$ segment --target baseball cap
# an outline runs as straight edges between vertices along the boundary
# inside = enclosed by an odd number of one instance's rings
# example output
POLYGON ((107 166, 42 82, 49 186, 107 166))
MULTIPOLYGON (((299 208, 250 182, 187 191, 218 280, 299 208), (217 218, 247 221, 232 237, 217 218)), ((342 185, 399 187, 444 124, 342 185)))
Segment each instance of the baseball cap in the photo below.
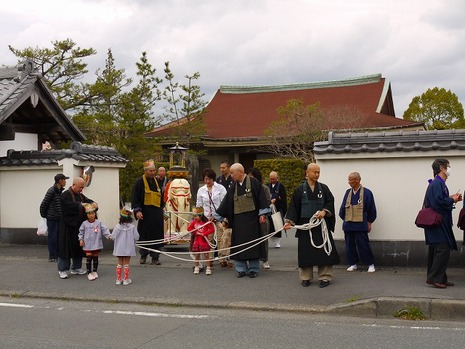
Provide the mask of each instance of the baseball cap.
POLYGON ((61 173, 60 173, 56 175, 55 175, 54 179, 56 183, 60 180, 63 179, 68 179, 70 178, 61 173))

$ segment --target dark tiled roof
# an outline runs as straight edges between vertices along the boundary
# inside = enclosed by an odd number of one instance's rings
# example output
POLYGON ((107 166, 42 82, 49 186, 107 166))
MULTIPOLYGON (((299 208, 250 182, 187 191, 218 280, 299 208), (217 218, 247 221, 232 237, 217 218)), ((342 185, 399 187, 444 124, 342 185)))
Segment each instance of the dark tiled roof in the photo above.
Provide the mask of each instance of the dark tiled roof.
MULTIPOLYGON (((223 139, 258 138, 264 136, 264 131, 270 126, 272 122, 278 120, 279 116, 277 109, 282 106, 286 106, 289 99, 301 99, 306 106, 319 102, 323 110, 336 108, 349 107, 357 111, 359 118, 356 123, 358 129, 404 127, 422 127, 420 123, 400 119, 395 117, 390 84, 381 74, 367 76, 344 80, 274 86, 221 86, 207 107, 204 119, 206 124, 207 131, 206 138, 213 139, 223 139)), ((164 126, 145 134, 150 137, 161 137, 169 135, 169 127, 164 126)))
POLYGON ((76 160, 86 161, 100 163, 125 163, 128 161, 117 151, 111 147, 100 146, 84 145, 79 142, 72 142, 70 149, 58 150, 26 151, 21 151, 9 150, 6 157, 0 157, 0 167, 5 166, 42 166, 54 164, 58 164, 58 161, 67 158, 72 158, 76 160))
POLYGON ((32 60, 28 60, 15 67, 4 67, 0 68, 0 125, 4 123, 15 131, 19 132, 34 133, 38 134, 41 142, 48 141, 54 143, 62 141, 66 142, 71 141, 82 141, 86 139, 82 133, 74 124, 52 95, 41 76, 36 69, 32 60))
POLYGON ((315 155, 322 154, 364 153, 391 152, 430 151, 461 150, 465 150, 465 130, 461 129, 456 130, 411 131, 385 132, 349 133, 329 133, 328 141, 316 142, 314 145, 314 151, 315 155))

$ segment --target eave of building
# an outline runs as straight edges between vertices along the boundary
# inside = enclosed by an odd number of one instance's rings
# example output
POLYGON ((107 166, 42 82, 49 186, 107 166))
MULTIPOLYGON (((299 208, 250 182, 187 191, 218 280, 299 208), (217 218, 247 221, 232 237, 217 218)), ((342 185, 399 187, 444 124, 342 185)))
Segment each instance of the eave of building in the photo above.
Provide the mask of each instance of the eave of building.
POLYGON ((72 142, 70 149, 54 150, 44 150, 38 151, 34 150, 22 151, 9 150, 6 157, 0 157, 0 168, 20 167, 29 166, 45 166, 58 165, 60 161, 67 158, 71 158, 84 165, 91 164, 95 165, 104 163, 106 167, 116 167, 123 168, 126 166, 127 160, 117 151, 112 147, 85 145, 79 142, 72 142))
POLYGON ((454 130, 436 130, 428 131, 424 130, 408 131, 397 131, 369 132, 363 133, 336 133, 330 132, 327 141, 320 142, 316 142, 314 146, 314 153, 317 155, 342 154, 377 153, 409 152, 416 151, 424 152, 431 151, 465 150, 465 130, 460 129, 454 130))
POLYGON ((15 67, 0 68, 0 124, 4 127, 8 127, 12 128, 13 132, 32 133, 37 133, 42 142, 49 141, 53 142, 62 141, 82 141, 86 139, 80 130, 75 126, 55 99, 44 82, 40 74, 34 68, 32 61, 27 61, 15 67))
MULTIPOLYGON (((349 79, 324 81, 307 83, 300 83, 277 85, 260 85, 242 86, 220 85, 220 92, 227 94, 246 94, 255 93, 278 92, 287 91, 304 90, 326 88, 343 87, 350 86, 365 85, 371 83, 378 83, 382 77, 381 74, 374 74, 370 75, 364 76, 349 79)), ((386 82, 389 86, 389 83, 386 78, 386 82)))

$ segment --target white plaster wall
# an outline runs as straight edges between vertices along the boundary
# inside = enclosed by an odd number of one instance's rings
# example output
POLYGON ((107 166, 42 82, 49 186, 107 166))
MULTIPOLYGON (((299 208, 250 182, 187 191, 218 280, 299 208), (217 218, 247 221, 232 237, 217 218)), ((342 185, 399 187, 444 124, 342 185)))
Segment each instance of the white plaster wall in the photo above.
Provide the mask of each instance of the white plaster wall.
MULTIPOLYGON (((464 153, 459 151, 450 151, 441 153, 423 152, 376 154, 323 155, 317 157, 317 161, 321 168, 320 181, 328 185, 335 197, 335 205, 337 214, 345 191, 349 188, 347 180, 349 172, 358 171, 362 178, 362 184, 373 191, 378 213, 378 217, 373 225, 370 240, 421 241, 425 240, 423 230, 416 227, 414 223, 417 212, 421 208, 427 184, 427 180, 433 177, 431 165, 435 158, 444 157, 451 162, 451 175, 446 183, 451 193, 461 189, 463 194, 465 187, 465 181, 463 175, 465 171, 465 160, 464 153)), ((335 239, 343 239, 342 221, 338 216, 335 234, 335 239)), ((453 213, 454 224, 456 224, 461 203, 459 203, 453 213)), ((454 226, 454 232, 457 240, 462 240, 462 232, 454 226)))
POLYGON ((3 228, 28 228, 37 227, 38 220, 40 219, 39 206, 48 188, 54 184, 54 176, 62 170, 58 167, 53 168, 37 170, 29 168, 10 168, 0 171, 0 226, 3 228))
MULTIPOLYGON (((82 167, 75 167, 71 170, 65 170, 70 166, 63 166, 63 168, 58 167, 48 168, 8 168, 0 171, 0 227, 5 228, 35 228, 40 218, 39 209, 40 204, 48 188, 54 184, 54 176, 61 172, 70 177, 67 181, 66 190, 71 185, 74 177, 81 176, 82 172, 82 167)), ((83 194, 95 201, 99 204, 98 216, 111 230, 118 223, 119 217, 119 168, 113 168, 95 167, 96 171, 93 174, 91 186, 84 188, 83 194)))
POLYGON ((98 203, 99 207, 98 213, 98 217, 109 229, 113 229, 119 220, 119 215, 120 211, 119 206, 119 168, 95 167, 95 171, 92 176, 91 185, 83 189, 83 194, 98 203))
POLYGON ((38 150, 38 135, 36 134, 15 133, 15 140, 9 141, 0 141, 0 157, 6 156, 9 149, 20 150, 25 149, 34 150, 38 150))

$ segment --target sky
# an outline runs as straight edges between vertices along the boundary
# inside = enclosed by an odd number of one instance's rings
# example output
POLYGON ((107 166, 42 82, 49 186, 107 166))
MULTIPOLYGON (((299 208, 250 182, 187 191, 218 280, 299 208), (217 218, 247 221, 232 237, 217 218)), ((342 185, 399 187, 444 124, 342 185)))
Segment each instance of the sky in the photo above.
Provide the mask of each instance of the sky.
POLYGON ((465 0, 222 0, 23 0, 6 2, 1 5, 0 65, 15 65, 18 59, 8 50, 8 44, 19 50, 28 47, 52 47, 51 42, 70 38, 81 48, 94 48, 98 54, 85 60, 92 79, 96 70, 104 67, 107 51, 111 48, 117 69, 125 69, 127 77, 135 77, 135 65, 144 50, 159 76, 163 77, 164 62, 168 61, 177 81, 186 83, 185 76, 200 72, 199 85, 208 103, 221 85, 274 85, 339 80, 381 73, 391 84, 396 116, 401 117, 413 98, 434 87, 444 88, 456 94, 461 103, 465 104, 465 22, 462 17, 465 12, 465 0))

